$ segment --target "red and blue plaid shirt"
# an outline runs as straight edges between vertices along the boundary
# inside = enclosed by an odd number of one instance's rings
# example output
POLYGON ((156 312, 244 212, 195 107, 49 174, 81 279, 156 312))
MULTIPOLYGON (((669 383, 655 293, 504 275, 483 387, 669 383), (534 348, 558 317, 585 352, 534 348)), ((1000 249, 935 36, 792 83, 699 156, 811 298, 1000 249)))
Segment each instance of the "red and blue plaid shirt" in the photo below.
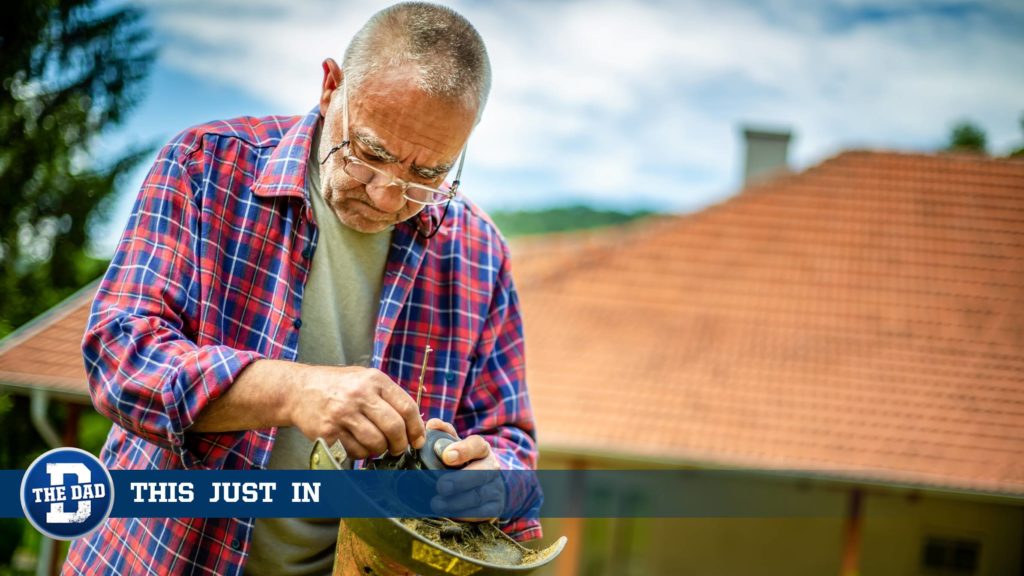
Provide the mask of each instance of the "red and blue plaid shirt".
MULTIPOLYGON (((202 434, 189 430, 205 407, 224 393, 247 364, 262 358, 293 360, 297 357, 303 292, 318 234, 304 180, 318 110, 303 117, 242 118, 207 124, 184 131, 162 149, 142 187, 125 232, 94 302, 82 347, 94 406, 114 422, 101 456, 109 469, 265 469, 277 429, 202 434)), ((491 222, 468 201, 456 198, 439 233, 429 241, 416 234, 412 220, 395 226, 387 262, 373 348, 373 364, 406 389, 414 391, 426 345, 433 347, 422 403, 427 415, 452 422, 461 435, 482 434, 506 469, 534 468, 536 461, 534 426, 525 380, 522 329, 506 244, 491 222)), ((244 570, 254 519, 111 518, 96 533, 72 543, 64 573, 166 574, 171 573, 239 574, 244 570)), ((528 539, 541 535, 536 521, 517 521, 505 527, 515 538, 528 539)), ((436 206, 420 216, 440 217, 436 206)))

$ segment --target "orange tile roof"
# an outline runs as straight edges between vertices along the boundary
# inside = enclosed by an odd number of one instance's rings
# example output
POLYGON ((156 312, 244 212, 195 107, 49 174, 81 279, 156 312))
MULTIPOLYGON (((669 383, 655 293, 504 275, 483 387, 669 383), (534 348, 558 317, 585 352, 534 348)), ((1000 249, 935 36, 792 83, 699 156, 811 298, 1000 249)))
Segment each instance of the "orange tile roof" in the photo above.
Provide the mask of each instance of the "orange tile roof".
POLYGON ((80 290, 59 305, 30 322, 5 338, 0 343, 0 386, 25 391, 36 389, 46 390, 57 396, 82 403, 90 403, 85 371, 80 346, 91 305, 98 283, 93 283, 80 290))
POLYGON ((661 221, 644 233, 634 226, 626 238, 607 230, 604 245, 562 237, 545 251, 534 239, 525 251, 514 246, 514 268, 524 309, 529 382, 543 447, 713 465, 810 470, 884 482, 910 482, 962 490, 1024 493, 1024 162, 966 156, 847 152, 807 171, 751 188, 727 202, 697 214, 661 221))

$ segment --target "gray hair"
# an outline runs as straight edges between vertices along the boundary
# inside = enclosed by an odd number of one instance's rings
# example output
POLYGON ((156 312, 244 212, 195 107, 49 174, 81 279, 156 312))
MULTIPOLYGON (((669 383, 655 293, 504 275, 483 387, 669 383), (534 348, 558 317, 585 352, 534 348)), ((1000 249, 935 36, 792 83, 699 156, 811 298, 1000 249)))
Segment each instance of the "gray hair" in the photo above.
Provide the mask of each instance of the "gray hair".
POLYGON ((416 71, 416 81, 419 88, 428 94, 462 102, 469 107, 476 106, 478 122, 486 102, 491 84, 491 70, 486 48, 478 32, 465 18, 449 8, 422 2, 407 2, 394 5, 375 13, 352 39, 344 54, 343 67, 348 91, 353 94, 365 80, 375 72, 399 67, 412 66, 416 71))

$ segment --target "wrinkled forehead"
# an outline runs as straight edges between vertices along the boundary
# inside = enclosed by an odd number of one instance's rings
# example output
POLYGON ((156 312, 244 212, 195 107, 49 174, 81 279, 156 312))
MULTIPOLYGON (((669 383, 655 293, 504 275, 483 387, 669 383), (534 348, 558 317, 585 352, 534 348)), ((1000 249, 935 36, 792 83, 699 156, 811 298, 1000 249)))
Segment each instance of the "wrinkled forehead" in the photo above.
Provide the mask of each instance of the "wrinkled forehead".
POLYGON ((476 111, 461 102, 429 94, 407 79, 375 78, 367 79, 356 93, 349 93, 347 97, 349 138, 354 145, 359 144, 382 158, 392 156, 394 161, 405 161, 407 157, 414 156, 417 163, 428 160, 434 165, 451 164, 464 147, 475 123, 476 111))

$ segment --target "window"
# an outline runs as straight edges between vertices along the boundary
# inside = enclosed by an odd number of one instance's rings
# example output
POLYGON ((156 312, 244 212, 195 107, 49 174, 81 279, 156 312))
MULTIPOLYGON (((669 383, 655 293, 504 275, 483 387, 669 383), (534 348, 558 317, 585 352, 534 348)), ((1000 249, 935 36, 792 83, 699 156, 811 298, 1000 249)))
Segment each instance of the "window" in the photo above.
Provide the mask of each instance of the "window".
POLYGON ((981 544, 975 540, 959 538, 937 537, 930 536, 925 539, 921 561, 923 574, 930 576, 970 576, 978 573, 981 544))

